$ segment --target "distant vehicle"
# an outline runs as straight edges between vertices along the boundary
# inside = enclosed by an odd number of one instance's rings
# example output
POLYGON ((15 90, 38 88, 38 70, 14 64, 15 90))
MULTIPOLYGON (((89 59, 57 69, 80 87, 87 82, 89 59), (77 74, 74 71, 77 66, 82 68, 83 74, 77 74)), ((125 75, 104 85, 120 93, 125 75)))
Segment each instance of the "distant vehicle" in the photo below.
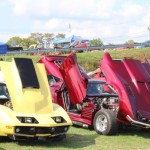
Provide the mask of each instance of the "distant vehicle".
POLYGON ((87 42, 83 42, 80 40, 79 40, 72 42, 70 45, 71 48, 84 48, 88 47, 88 43, 87 42))
POLYGON ((41 49, 41 46, 36 44, 32 44, 29 46, 29 50, 40 49, 41 49))
POLYGON ((18 51, 23 50, 23 47, 17 46, 15 47, 8 47, 8 51, 18 51))
POLYGON ((140 44, 142 45, 140 46, 145 47, 150 47, 150 41, 146 41, 140 44))
POLYGON ((133 49, 135 47, 133 46, 125 46, 121 47, 117 47, 116 50, 120 50, 129 49, 133 49))
POLYGON ((76 44, 75 48, 87 48, 88 47, 88 43, 81 43, 77 45, 76 44))

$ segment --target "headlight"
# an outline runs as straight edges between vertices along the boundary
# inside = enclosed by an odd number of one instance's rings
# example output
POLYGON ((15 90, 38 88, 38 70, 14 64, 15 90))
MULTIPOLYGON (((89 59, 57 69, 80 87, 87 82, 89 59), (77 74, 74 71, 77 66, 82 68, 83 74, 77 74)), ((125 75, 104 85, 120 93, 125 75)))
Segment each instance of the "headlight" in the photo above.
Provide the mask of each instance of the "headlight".
POLYGON ((60 117, 56 117, 55 121, 58 123, 61 123, 62 122, 62 118, 60 117))
POLYGON ((32 118, 24 118, 24 122, 27 123, 32 123, 32 118))
POLYGON ((16 118, 22 123, 32 123, 37 124, 39 122, 33 117, 20 117, 20 116, 16 118))
POLYGON ((60 116, 56 117, 52 117, 53 120, 57 123, 63 123, 67 121, 63 120, 65 119, 60 116))

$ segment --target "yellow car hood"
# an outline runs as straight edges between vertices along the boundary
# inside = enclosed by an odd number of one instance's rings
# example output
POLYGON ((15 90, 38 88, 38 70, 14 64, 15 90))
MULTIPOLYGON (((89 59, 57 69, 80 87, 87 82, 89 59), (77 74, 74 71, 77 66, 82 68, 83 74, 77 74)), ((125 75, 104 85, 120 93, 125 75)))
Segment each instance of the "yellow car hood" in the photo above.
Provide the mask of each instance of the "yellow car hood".
POLYGON ((43 64, 41 64, 33 63, 31 59, 23 58, 16 58, 18 59, 13 59, 12 62, 7 62, 1 61, 0 63, 0 67, 4 77, 4 82, 5 82, 8 89, 14 111, 18 113, 34 113, 39 114, 50 113, 53 111, 51 95, 48 83, 45 69, 43 64), (36 83, 35 87, 34 85, 32 87, 32 83, 35 84, 36 83), (24 78, 26 79, 24 81, 23 77, 24 78))

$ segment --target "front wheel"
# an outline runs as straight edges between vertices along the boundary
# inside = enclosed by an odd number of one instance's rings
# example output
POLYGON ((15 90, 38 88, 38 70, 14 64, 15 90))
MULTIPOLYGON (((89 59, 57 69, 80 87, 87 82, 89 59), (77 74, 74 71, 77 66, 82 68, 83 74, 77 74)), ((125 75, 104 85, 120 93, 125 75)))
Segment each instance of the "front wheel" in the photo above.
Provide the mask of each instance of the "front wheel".
POLYGON ((104 109, 102 110, 100 110, 95 114, 93 123, 95 131, 99 134, 108 135, 115 135, 117 132, 118 128, 118 124, 115 114, 112 110, 104 109))

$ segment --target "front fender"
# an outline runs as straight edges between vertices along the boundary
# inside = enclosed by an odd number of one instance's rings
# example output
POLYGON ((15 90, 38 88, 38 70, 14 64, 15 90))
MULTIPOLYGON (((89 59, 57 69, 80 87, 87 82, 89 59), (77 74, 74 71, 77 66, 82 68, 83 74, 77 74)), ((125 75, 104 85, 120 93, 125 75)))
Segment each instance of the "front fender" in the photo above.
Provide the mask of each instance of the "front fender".
POLYGON ((55 115, 56 116, 62 116, 66 121, 68 123, 71 125, 72 125, 72 122, 68 114, 67 113, 62 107, 55 103, 53 103, 53 112, 55 115))
POLYGON ((8 125, 6 124, 13 125, 14 125, 15 122, 19 123, 17 122, 19 122, 17 118, 16 119, 16 115, 15 112, 11 109, 5 106, 1 105, 0 106, 0 117, 1 115, 0 120, 0 124, 4 124, 8 125))

